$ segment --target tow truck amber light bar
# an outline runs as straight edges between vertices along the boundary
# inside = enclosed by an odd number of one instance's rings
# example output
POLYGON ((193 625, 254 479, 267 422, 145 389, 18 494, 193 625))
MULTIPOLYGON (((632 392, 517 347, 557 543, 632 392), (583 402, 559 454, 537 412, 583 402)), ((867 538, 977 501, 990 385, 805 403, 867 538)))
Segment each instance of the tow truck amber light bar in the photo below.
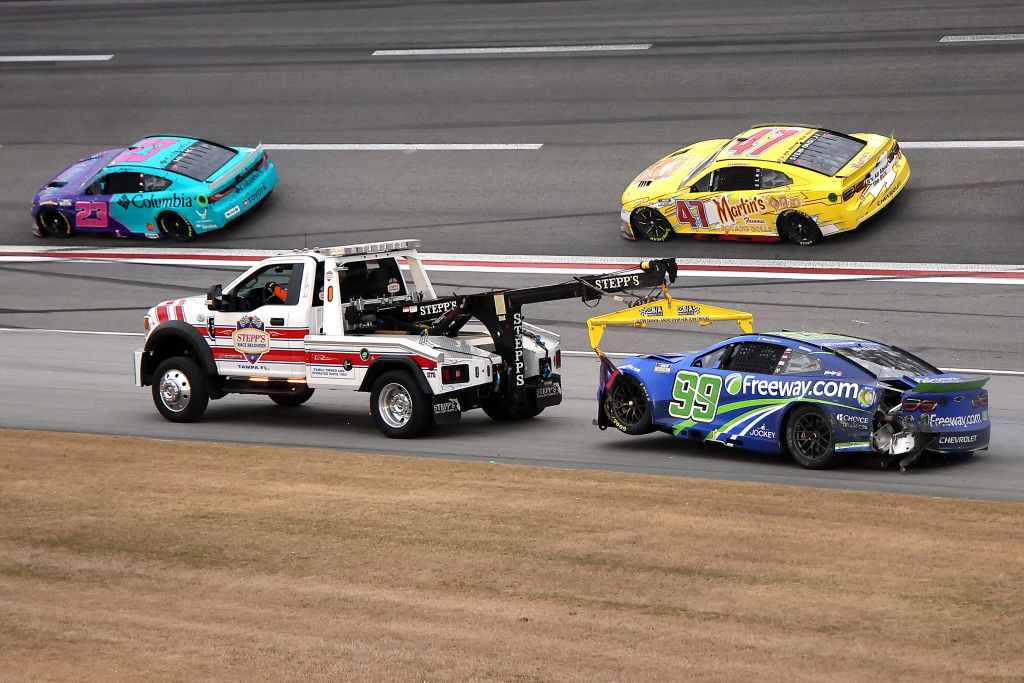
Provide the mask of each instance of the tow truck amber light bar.
POLYGON ((331 256, 347 256, 381 253, 393 251, 412 249, 418 249, 421 241, 417 239, 410 239, 408 240, 400 240, 333 247, 322 249, 321 253, 331 256))

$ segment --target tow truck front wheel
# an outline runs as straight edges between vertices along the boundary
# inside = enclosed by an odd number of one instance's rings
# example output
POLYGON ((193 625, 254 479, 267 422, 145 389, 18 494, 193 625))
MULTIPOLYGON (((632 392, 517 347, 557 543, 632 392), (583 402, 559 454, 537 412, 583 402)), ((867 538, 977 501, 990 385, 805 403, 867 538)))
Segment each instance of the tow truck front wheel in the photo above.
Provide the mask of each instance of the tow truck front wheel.
POLYGON ((191 422, 197 420, 203 413, 208 405, 209 395, 207 380, 198 364, 190 358, 182 357, 174 357, 164 361, 157 367, 152 388, 154 402, 159 412, 168 420, 174 422, 191 422))
POLYGON ((417 385, 409 373, 402 371, 392 371, 382 374, 373 385, 370 400, 371 412, 378 427, 389 438, 412 438, 422 435, 432 423, 432 405, 428 397, 417 385))

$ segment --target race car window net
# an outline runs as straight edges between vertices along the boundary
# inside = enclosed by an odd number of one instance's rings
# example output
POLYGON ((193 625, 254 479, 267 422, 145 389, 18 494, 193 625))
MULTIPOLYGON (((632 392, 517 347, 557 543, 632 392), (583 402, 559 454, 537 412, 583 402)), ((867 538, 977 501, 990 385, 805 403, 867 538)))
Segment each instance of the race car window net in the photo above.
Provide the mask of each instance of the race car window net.
POLYGON ((830 176, 833 176, 856 156, 866 145, 864 141, 834 132, 818 131, 811 136, 783 162, 830 176))
POLYGON ((762 342, 743 342, 738 344, 729 358, 724 361, 724 370, 760 374, 774 374, 785 349, 781 346, 762 342))
POLYGON ((851 346, 831 349, 838 355, 852 361, 864 368, 877 377, 898 377, 905 374, 918 375, 926 375, 941 374, 940 370, 923 360, 901 349, 886 347, 863 347, 851 346))
POLYGON ((748 166, 741 167, 728 167, 719 169, 713 173, 712 191, 747 191, 756 189, 757 179, 757 168, 748 166))
POLYGON ((206 141, 197 141, 178 154, 164 169, 177 173, 198 181, 206 181, 218 170, 234 158, 237 153, 234 149, 206 141))

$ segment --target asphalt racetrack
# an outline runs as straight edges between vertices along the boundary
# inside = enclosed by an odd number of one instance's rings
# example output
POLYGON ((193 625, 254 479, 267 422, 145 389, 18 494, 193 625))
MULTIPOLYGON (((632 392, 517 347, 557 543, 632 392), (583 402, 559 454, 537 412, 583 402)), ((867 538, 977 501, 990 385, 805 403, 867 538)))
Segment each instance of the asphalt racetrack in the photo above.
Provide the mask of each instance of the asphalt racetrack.
MULTIPOLYGON (((193 243, 195 248, 282 249, 417 237, 427 252, 505 255, 759 259, 771 261, 901 263, 1024 271, 1024 115, 1021 79, 1024 17, 1018 2, 921 4, 732 3, 698 8, 670 2, 419 3, 347 2, 13 2, 0 6, 0 246, 167 247, 180 245, 79 236, 58 243, 30 235, 29 203, 36 188, 77 158, 157 133, 181 133, 239 145, 266 143, 282 180, 262 209, 193 243), (691 141, 731 135, 760 122, 804 122, 850 132, 896 132, 913 170, 908 187, 891 206, 857 230, 810 247, 697 241, 627 242, 618 236, 618 199, 625 185, 653 160, 691 141), (482 54, 373 54, 381 50, 519 48, 482 54)), ((1021 284, 892 277, 856 280, 691 277, 679 280, 675 295, 753 312, 758 329, 822 329, 893 341, 946 368, 1001 371, 991 382, 993 447, 969 460, 916 468, 904 475, 856 461, 830 473, 806 472, 788 461, 687 444, 659 435, 632 439, 593 428, 595 370, 587 357, 567 357, 565 403, 528 423, 497 426, 478 413, 419 442, 395 442, 379 436, 366 413, 366 395, 319 395, 303 408, 284 412, 262 397, 231 397, 213 404, 204 423, 174 426, 158 417, 146 391, 131 386, 131 350, 142 342, 138 336, 72 334, 45 330, 139 333, 146 307, 230 279, 231 272, 202 267, 66 262, 39 263, 12 258, 0 261, 0 349, 0 426, 171 438, 337 447, 352 450, 1003 500, 1024 500, 1024 376, 1021 284)), ((609 333, 610 351, 689 350, 709 344, 739 328, 718 324, 708 328, 609 333)), ((564 334, 564 349, 586 351, 584 320, 591 312, 575 301, 528 308, 532 320, 564 334)), ((542 284, 561 277, 437 273, 438 290, 542 284)))

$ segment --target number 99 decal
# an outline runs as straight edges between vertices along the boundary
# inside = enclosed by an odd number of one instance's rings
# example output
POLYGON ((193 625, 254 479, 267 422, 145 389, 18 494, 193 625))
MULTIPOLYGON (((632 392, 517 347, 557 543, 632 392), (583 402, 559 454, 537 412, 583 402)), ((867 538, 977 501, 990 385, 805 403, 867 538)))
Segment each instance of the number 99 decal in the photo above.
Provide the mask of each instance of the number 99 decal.
POLYGON ((672 395, 673 400, 669 403, 668 411, 671 416, 682 419, 692 419, 697 422, 711 422, 716 414, 722 387, 722 378, 716 375, 700 375, 696 373, 687 371, 679 371, 675 378, 672 395))

